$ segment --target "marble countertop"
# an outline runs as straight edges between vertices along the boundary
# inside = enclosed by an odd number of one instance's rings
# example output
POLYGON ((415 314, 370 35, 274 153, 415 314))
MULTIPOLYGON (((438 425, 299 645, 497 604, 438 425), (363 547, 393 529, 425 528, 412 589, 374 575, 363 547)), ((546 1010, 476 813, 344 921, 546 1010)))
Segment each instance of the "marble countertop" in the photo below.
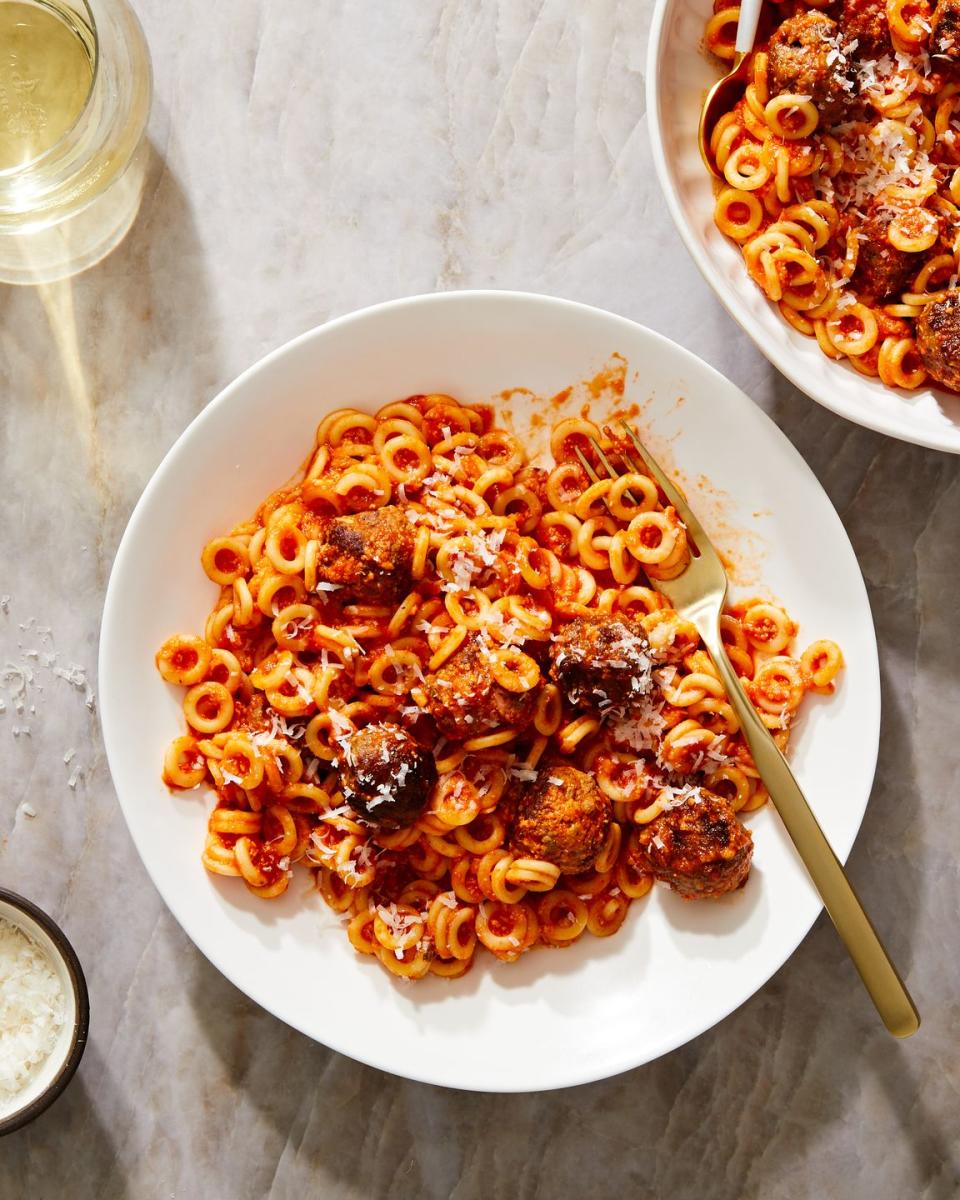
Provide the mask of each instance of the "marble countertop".
POLYGON ((644 63, 650 0, 418 0, 370 4, 317 0, 137 0, 156 66, 152 172, 139 221, 113 256, 66 287, 0 290, 0 594, 0 665, 38 648, 55 654, 68 679, 37 661, 28 732, 14 736, 15 714, 0 713, 0 881, 33 897, 65 925, 85 965, 92 996, 91 1040, 78 1076, 51 1111, 0 1145, 0 1199, 190 1200, 198 1196, 531 1200, 560 1195, 787 1200, 815 1197, 930 1200, 960 1195, 960 1120, 957 779, 960 774, 960 646, 955 617, 960 579, 960 460, 882 438, 821 410, 776 374, 720 309, 675 236, 654 177, 644 111, 644 63), (290 336, 355 307, 407 294, 470 286, 544 291, 613 309, 692 347, 748 391, 797 445, 838 507, 866 575, 880 642, 884 712, 877 786, 849 864, 852 877, 909 981, 925 1021, 918 1037, 900 1045, 884 1035, 831 928, 823 919, 776 978, 720 1026, 663 1059, 610 1081, 550 1094, 502 1097, 453 1093, 381 1075, 314 1044, 248 1002, 199 955, 165 909, 134 852, 111 786, 86 675, 94 694, 99 615, 113 553, 140 490, 183 426, 239 371, 290 336))

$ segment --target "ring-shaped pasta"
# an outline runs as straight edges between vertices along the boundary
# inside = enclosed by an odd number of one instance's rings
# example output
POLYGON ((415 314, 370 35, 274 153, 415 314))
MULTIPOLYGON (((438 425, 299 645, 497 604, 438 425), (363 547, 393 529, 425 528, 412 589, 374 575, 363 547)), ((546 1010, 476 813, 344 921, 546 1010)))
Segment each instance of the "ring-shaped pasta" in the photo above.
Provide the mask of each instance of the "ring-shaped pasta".
POLYGON ((298 603, 284 607, 278 612, 272 624, 272 633, 275 641, 280 648, 287 651, 303 651, 310 645, 312 633, 320 623, 320 613, 314 606, 303 603, 298 603))
POLYGON ((691 718, 680 722, 664 734, 661 740, 659 753, 660 761, 670 769, 687 774, 691 773, 701 765, 706 754, 711 750, 716 736, 712 730, 702 727, 698 721, 691 718))
POLYGON ((233 536, 216 538, 206 544, 201 555, 201 564, 208 577, 214 582, 222 586, 229 585, 250 571, 250 561, 247 546, 241 538, 233 536))
POLYGON ((490 673, 500 686, 513 693, 526 693, 536 687, 540 681, 540 668, 536 661, 518 649, 510 647, 494 650, 489 661, 490 673))
POLYGON ((715 12, 707 23, 705 34, 705 46, 710 53, 725 61, 732 61, 736 54, 735 40, 740 11, 739 6, 732 6, 715 12))
POLYGON ((571 891, 565 889, 557 888, 542 897, 537 906, 537 914, 540 925, 540 935, 542 940, 550 945, 567 945, 579 938, 586 928, 588 916, 587 908, 583 901, 571 891))
POLYGON ((537 697, 533 723, 537 733, 544 737, 550 737, 557 731, 562 720, 562 698, 559 687, 553 683, 546 683, 541 689, 537 697))
POLYGON ((279 521, 269 529, 264 542, 264 553, 276 571, 283 575, 297 575, 304 570, 304 556, 307 539, 301 529, 290 521, 279 521))
POLYGON ((479 906, 476 916, 476 928, 478 939, 495 956, 505 961, 514 961, 538 939, 539 923, 534 909, 526 903, 508 904, 497 901, 484 900, 479 906))
POLYGON ((249 737, 243 734, 234 733, 228 739, 223 748, 223 754, 216 767, 224 781, 236 783, 245 790, 250 791, 258 787, 264 776, 264 763, 249 737))
POLYGON ((559 561, 551 551, 530 538, 524 537, 518 541, 514 551, 515 562, 522 578, 534 590, 543 590, 559 581, 561 567, 559 561))
POLYGON ((207 676, 212 662, 213 648, 203 639, 190 635, 174 635, 166 640, 157 652, 155 662, 161 677, 167 682, 181 686, 190 686, 202 682, 207 676))
POLYGON ((620 530, 611 537, 607 549, 609 569, 618 588, 611 589, 610 606, 614 605, 619 594, 619 589, 633 583, 637 578, 640 572, 640 567, 637 561, 629 552, 625 531, 620 530))
POLYGON ((206 734, 219 732, 228 726, 234 715, 234 700, 230 692, 221 684, 211 681, 192 686, 184 698, 183 707, 187 721, 191 728, 206 734))
POLYGON ((577 459, 560 463, 549 472, 545 486, 545 491, 548 502, 554 511, 574 514, 576 503, 579 497, 588 485, 589 481, 583 468, 577 459))
POLYGON ((775 136, 791 141, 809 137, 817 127, 819 122, 819 111, 809 96, 792 93, 782 93, 769 100, 764 109, 764 119, 775 136))
POLYGON ((207 773, 207 761, 194 738, 187 735, 183 735, 174 739, 169 745, 164 755, 163 772, 163 782, 170 787, 184 789, 193 789, 203 782, 207 773))
POLYGON ((509 728, 493 733, 485 734, 469 739, 463 743, 462 751, 473 753, 505 746, 514 741, 517 736, 517 729, 509 728))
POLYGON ((903 252, 914 253, 924 252, 936 244, 940 233, 940 223, 936 214, 928 209, 916 206, 912 206, 893 218, 887 228, 887 239, 894 248, 903 252))
POLYGON ((762 160, 760 147, 753 143, 744 143, 735 148, 724 163, 723 176, 732 187, 744 192, 755 191, 762 187, 770 180, 771 174, 770 167, 762 160))
POLYGON ((747 643, 770 654, 779 654, 786 648, 796 631, 796 627, 784 609, 777 605, 762 601, 748 605, 742 615, 739 622, 740 629, 747 643))
POLYGON ((784 656, 776 656, 762 663, 757 669, 750 691, 753 699, 758 708, 770 714, 780 716, 784 713, 795 711, 802 700, 805 688, 801 664, 794 659, 784 656))
POLYGON ((704 727, 717 734, 734 734, 740 729, 740 722, 728 701, 710 697, 701 700, 689 707, 690 714, 704 727))
POLYGON ((550 452, 556 464, 562 464, 570 460, 575 460, 577 449, 588 455, 592 454, 591 440, 600 440, 600 430, 594 423, 583 417, 564 418, 552 427, 550 442, 550 452))
POLYGON ((256 839, 244 836, 238 838, 234 846, 236 862, 244 881, 251 890, 264 899, 276 898, 286 890, 289 881, 287 872, 278 868, 276 857, 270 852, 256 839))
POLYGON ((369 683, 378 693, 398 696, 407 694, 418 681, 423 682, 423 674, 419 656, 412 651, 394 649, 391 645, 385 653, 377 656, 369 666, 369 683))
POLYGON ((834 641, 821 639, 812 643, 802 654, 800 660, 802 669, 811 679, 813 686, 820 688, 826 688, 831 684, 844 664, 843 656, 839 646, 834 641))
MULTIPOLYGON (((552 626, 551 612, 533 597, 517 594, 503 598, 506 600, 505 611, 509 620, 519 622, 522 636, 538 638, 538 635, 548 634, 552 626)), ((553 578, 552 564, 548 575, 553 578)))
POLYGON ((405 417, 394 417, 382 418, 378 417, 372 440, 372 446, 378 455, 382 455, 383 448, 390 439, 412 437, 426 445, 422 438, 420 426, 405 417))
POLYGON ((271 707, 285 717, 294 717, 307 715, 316 705, 313 693, 314 678, 308 669, 301 667, 294 667, 276 688, 266 690, 264 694, 271 707))
POLYGON ((522 900, 528 890, 523 886, 509 881, 508 874, 515 860, 513 855, 506 849, 500 848, 491 851, 481 857, 476 868, 477 883, 485 898, 507 904, 516 904, 522 900))
POLYGON ((212 650, 210 665, 205 676, 205 680, 209 680, 223 684, 232 694, 237 692, 243 680, 243 672, 238 659, 232 652, 218 647, 212 650))
POLYGON ((332 762, 337 759, 340 752, 339 740, 355 731, 354 725, 335 710, 329 710, 313 717, 307 725, 305 732, 305 744, 313 755, 327 762, 332 762))
POLYGON ((479 630, 486 625, 491 608, 491 602, 484 592, 474 586, 462 592, 447 592, 444 596, 444 604, 447 612, 455 624, 469 630, 479 630))
POLYGON ((615 884, 629 900, 637 900, 649 893, 653 885, 653 876, 641 867, 633 836, 622 854, 614 873, 615 884))
POLYGON ((658 565, 666 562, 677 548, 679 536, 681 531, 677 522, 664 512, 644 512, 633 518, 626 532, 626 544, 631 554, 643 565, 658 565))
POLYGON ((479 439, 478 452, 483 459, 493 467, 502 467, 512 473, 519 471, 526 463, 526 454, 519 439, 503 430, 489 430, 479 439))
POLYGON ((887 337, 881 345, 877 363, 879 376, 887 386, 911 390, 923 386, 927 379, 927 372, 917 350, 915 339, 909 337, 901 338, 887 337))
POLYGON ((269 576, 261 581, 256 596, 257 607, 263 615, 273 618, 282 609, 293 604, 304 602, 307 594, 303 579, 295 575, 286 575, 278 573, 269 576))
POLYGON ((208 828, 210 832, 221 836, 246 836, 259 838, 262 827, 262 813, 232 808, 217 807, 210 815, 208 822, 208 828))
POLYGON ((390 476, 384 468, 370 464, 361 464, 356 468, 346 472, 338 479, 333 488, 333 494, 343 506, 359 511, 374 509, 388 504, 392 497, 392 486, 390 476))
POLYGON ((742 243, 747 241, 758 233, 762 226, 764 213, 760 202, 754 194, 736 187, 729 187, 722 189, 715 200, 714 216, 715 222, 722 233, 736 241, 742 243))
POLYGON ((654 509, 659 502, 659 494, 656 483, 648 476, 639 473, 629 472, 612 481, 606 498, 610 513, 617 519, 629 522, 638 514, 654 509))
POLYGON ((496 515, 512 515, 518 522, 518 527, 521 533, 528 533, 535 529, 543 513, 543 506, 536 494, 525 485, 517 484, 500 492, 493 504, 493 510, 496 515))
POLYGON ((501 846, 506 839, 506 826, 504 820, 494 812, 482 812, 468 824, 456 827, 453 831, 453 835, 462 848, 470 854, 479 857, 492 850, 501 846))
POLYGON ((574 506, 574 513, 582 522, 594 518, 602 519, 607 514, 607 499, 614 482, 611 478, 596 481, 586 488, 577 499, 574 506))
POLYGON ((617 527, 611 517, 591 517, 583 522, 577 536, 577 551, 582 567, 594 571, 609 569, 609 546, 617 527))
POLYGON ((253 686, 261 690, 273 690, 279 687, 287 677, 294 664, 294 660, 292 652, 285 650, 272 653, 258 663, 249 676, 250 681, 253 686))
POLYGON ((392 951, 380 946, 376 953, 378 959, 388 972, 400 978, 411 980, 421 979, 433 969, 438 960, 433 959, 425 946, 419 946, 403 951, 392 951))
POLYGON ((380 452, 380 459, 384 472, 392 482, 406 486, 419 485, 431 472, 432 460, 429 448, 421 437, 410 434, 392 437, 384 445, 380 452))
POLYGON ((587 931, 598 937, 609 937, 616 933, 623 924, 629 909, 629 901, 620 889, 615 889, 598 894, 587 902, 587 931))
POLYGON ((878 336, 878 327, 875 315, 869 308, 860 303, 854 303, 836 311, 825 323, 826 334, 833 346, 852 358, 860 357, 868 353, 876 344, 878 336))
POLYGON ((609 874, 613 869, 618 859, 622 842, 622 830, 619 822, 613 821, 609 827, 603 844, 594 862, 594 871, 601 875, 609 874))
POLYGON ((571 754, 579 744, 597 732, 600 727, 600 720, 596 717, 585 714, 575 718, 557 731, 557 737, 558 749, 565 754, 571 754))
POLYGON ((270 852, 279 858, 292 856, 296 848, 298 840, 298 832, 295 819, 288 809, 281 805, 272 805, 263 812, 263 838, 265 847, 269 848, 270 852))

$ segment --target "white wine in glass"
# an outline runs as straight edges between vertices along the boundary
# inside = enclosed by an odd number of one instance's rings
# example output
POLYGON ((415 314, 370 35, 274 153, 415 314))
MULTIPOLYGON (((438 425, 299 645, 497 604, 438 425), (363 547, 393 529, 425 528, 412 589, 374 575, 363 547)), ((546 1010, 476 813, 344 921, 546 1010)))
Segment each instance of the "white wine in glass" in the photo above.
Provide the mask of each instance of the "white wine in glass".
POLYGON ((53 147, 78 119, 88 99, 94 74, 92 30, 83 27, 69 10, 17 0, 1 0, 0 5, 0 172, 23 166, 53 147))
POLYGON ((139 206, 147 157, 144 134, 151 96, 151 71, 142 31, 126 0, 0 0, 0 283, 42 283, 69 276, 99 260, 126 234, 139 206))

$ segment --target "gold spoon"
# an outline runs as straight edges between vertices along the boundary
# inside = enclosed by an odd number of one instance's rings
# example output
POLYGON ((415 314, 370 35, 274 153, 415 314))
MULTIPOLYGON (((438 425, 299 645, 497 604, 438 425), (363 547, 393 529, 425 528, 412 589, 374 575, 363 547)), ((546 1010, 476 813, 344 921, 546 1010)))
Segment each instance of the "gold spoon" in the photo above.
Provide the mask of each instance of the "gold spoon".
POLYGON ((708 93, 701 111, 698 132, 698 140, 700 155, 707 169, 717 177, 723 177, 717 169, 710 152, 710 137, 719 118, 733 107, 747 85, 749 73, 746 64, 754 44, 763 0, 744 0, 740 8, 732 69, 715 83, 708 93))

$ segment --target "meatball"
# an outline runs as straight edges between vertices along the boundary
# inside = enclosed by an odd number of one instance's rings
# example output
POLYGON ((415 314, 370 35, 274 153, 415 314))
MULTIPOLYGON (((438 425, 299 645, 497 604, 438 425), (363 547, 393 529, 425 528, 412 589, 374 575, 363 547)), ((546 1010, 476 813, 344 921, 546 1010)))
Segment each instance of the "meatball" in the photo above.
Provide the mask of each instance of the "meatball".
POLYGON ((625 705, 647 694, 653 686, 652 671, 653 663, 649 653, 649 642, 643 629, 628 622, 603 614, 589 617, 578 617, 565 625, 552 643, 550 651, 550 675, 572 704, 590 704, 602 707, 625 705))
POLYGON ((858 44, 857 48, 862 57, 869 57, 891 51, 892 47, 889 25, 886 15, 886 7, 885 0, 843 0, 838 24, 847 42, 856 40, 858 44))
POLYGON ((426 709, 444 735, 455 740, 463 740, 482 735, 497 727, 525 729, 533 720, 538 688, 523 692, 511 692, 496 681, 491 671, 493 648, 483 643, 477 635, 468 634, 461 646, 436 672, 427 676, 423 688, 427 700, 426 709))
POLYGON ((377 602, 396 603, 410 591, 414 541, 412 527, 401 509, 394 506, 386 506, 374 510, 338 517, 331 521, 318 552, 318 576, 321 581, 335 586, 335 596, 342 602, 377 602))
POLYGON ((917 347, 925 368, 932 377, 943 385, 956 391, 960 391, 960 289, 949 290, 943 300, 926 305, 922 310, 916 324, 917 347))
POLYGON ((355 811, 376 826, 392 830, 412 823, 426 806, 431 790, 438 779, 434 756, 397 725, 375 724, 363 728, 341 739, 340 780, 345 800, 355 811))
POLYGON ((640 828, 637 840, 639 856, 636 866, 651 873, 686 899, 716 898, 743 886, 749 872, 753 849, 752 835, 740 823, 730 805, 723 797, 701 788, 694 790, 684 802, 665 811, 651 822, 640 828))
POLYGON ((934 55, 945 56, 954 60, 960 59, 960 0, 940 0, 933 15, 932 22, 932 32, 929 44, 930 53, 934 55))
POLYGON ((510 847, 517 853, 551 862, 566 874, 578 874, 591 868, 604 845, 612 819, 612 804, 591 777, 567 764, 541 768, 537 782, 524 792, 516 803, 510 847))
POLYGON ((868 302, 878 302, 905 290, 912 274, 920 268, 915 254, 893 247, 887 236, 888 229, 897 212, 893 208, 874 202, 868 212, 865 220, 859 227, 861 235, 856 269, 852 283, 868 302))
POLYGON ((833 20, 816 10, 809 10, 784 21, 770 39, 768 51, 769 88, 771 95, 794 93, 811 97, 819 112, 820 129, 839 120, 851 97, 855 76, 851 67, 839 57, 830 55, 838 35, 837 25, 833 20))

